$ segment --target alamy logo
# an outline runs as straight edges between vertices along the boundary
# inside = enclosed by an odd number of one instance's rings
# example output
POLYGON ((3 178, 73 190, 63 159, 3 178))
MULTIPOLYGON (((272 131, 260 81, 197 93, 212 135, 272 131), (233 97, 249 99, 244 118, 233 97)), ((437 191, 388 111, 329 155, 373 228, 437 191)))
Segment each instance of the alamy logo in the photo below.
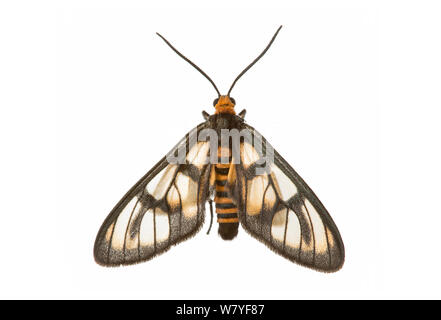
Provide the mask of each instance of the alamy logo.
POLYGON ((217 164, 219 163, 226 164, 230 163, 235 164, 240 164, 242 160, 241 153, 241 144, 248 144, 251 146, 253 161, 257 175, 261 175, 269 172, 270 167, 274 160, 274 148, 267 142, 264 143, 261 135, 255 131, 252 134, 249 130, 227 129, 220 129, 220 136, 217 130, 208 128, 198 131, 194 130, 188 134, 188 146, 185 141, 180 143, 174 151, 166 155, 167 161, 171 164, 184 164, 188 163, 187 156, 190 150, 197 147, 198 143, 208 143, 208 150, 205 157, 202 158, 203 164, 217 164), (222 150, 231 150, 231 154, 227 155, 223 152, 219 157, 218 152, 219 148, 222 150))

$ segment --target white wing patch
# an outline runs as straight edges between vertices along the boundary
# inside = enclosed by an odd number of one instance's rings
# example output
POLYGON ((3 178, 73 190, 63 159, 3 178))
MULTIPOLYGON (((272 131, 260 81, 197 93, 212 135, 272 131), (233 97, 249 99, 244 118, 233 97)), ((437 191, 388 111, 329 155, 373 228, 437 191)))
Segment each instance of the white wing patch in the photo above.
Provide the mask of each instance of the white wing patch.
POLYGON ((248 143, 246 142, 245 142, 241 144, 241 159, 243 167, 247 169, 249 167, 259 159, 260 157, 255 148, 248 143))
POLYGON ((303 254, 312 255, 312 253, 314 249, 314 238, 313 227, 311 223, 310 218, 305 206, 301 206, 301 213, 303 216, 303 221, 304 219, 306 225, 304 230, 308 230, 310 235, 308 243, 306 240, 306 236, 302 237, 301 247, 302 251, 303 254))
POLYGON ((277 198, 276 199, 276 194, 272 186, 268 186, 265 196, 264 203, 264 209, 267 210, 271 210, 275 205, 277 198))
POLYGON ((273 238, 274 239, 278 241, 284 243, 286 224, 286 215, 287 209, 282 209, 275 213, 272 221, 271 234, 273 238))
POLYGON ((327 239, 328 243, 331 248, 335 246, 334 238, 332 233, 326 226, 325 230, 326 228, 327 239))
POLYGON ((145 214, 142 220, 140 228, 140 242, 141 246, 146 247, 153 246, 154 244, 154 216, 153 209, 149 209, 145 214))
POLYGON ((315 249, 316 253, 326 253, 328 249, 327 239, 325 231, 325 227, 318 213, 309 201, 308 199, 305 199, 305 205, 310 217, 312 223, 314 234, 315 245, 315 249))
POLYGON ((128 224, 132 213, 136 205, 137 205, 138 199, 135 197, 127 204, 120 214, 116 222, 113 232, 111 247, 116 250, 121 250, 124 248, 125 236, 128 224))
POLYGON ((155 229, 156 241, 161 242, 163 242, 167 240, 169 236, 170 232, 169 218, 168 214, 159 208, 156 208, 154 213, 155 223, 156 231, 155 229))
POLYGON ((176 187, 174 186, 176 185, 172 185, 170 190, 167 195, 167 203, 168 203, 170 207, 172 212, 179 210, 180 204, 180 196, 176 187))
POLYGON ((268 184, 268 175, 259 175, 254 178, 248 182, 247 207, 247 215, 255 215, 260 213, 262 209, 263 197, 268 184))
POLYGON ((286 246, 288 246, 294 249, 300 249, 301 231, 300 224, 297 216, 293 211, 289 209, 288 220, 287 224, 286 237, 286 246))
POLYGON ((128 224, 128 228, 126 228, 125 239, 125 245, 127 250, 137 249, 139 241, 139 233, 136 233, 134 237, 133 238, 130 234, 130 230, 132 230, 134 223, 140 214, 142 214, 142 206, 140 201, 138 201, 135 207, 132 212, 131 217, 128 224))
POLYGON ((301 233, 300 224, 297 215, 291 210, 287 208, 278 211, 274 216, 271 229, 271 234, 273 239, 281 243, 283 247, 287 246, 291 248, 296 250, 300 249, 301 237, 301 233))
POLYGON ((111 239, 113 232, 115 224, 115 222, 113 222, 108 228, 106 232, 105 239, 106 242, 109 243, 111 239))
POLYGON ((178 167, 174 164, 170 164, 159 173, 146 187, 149 194, 151 194, 154 198, 158 200, 163 198, 168 188, 169 187, 178 167))
POLYGON ((186 218, 191 218, 197 216, 197 196, 198 192, 197 191, 198 187, 197 183, 187 176, 181 173, 178 173, 176 180, 177 191, 179 191, 180 199, 181 199, 182 211, 186 218))
POLYGON ((272 169, 271 175, 273 179, 277 192, 282 200, 287 201, 292 197, 298 192, 297 188, 294 184, 276 165, 272 164, 271 171, 272 169))
POLYGON ((209 149, 210 143, 206 142, 199 142, 194 146, 193 146, 189 152, 186 157, 187 161, 200 169, 207 163, 207 154, 209 149))

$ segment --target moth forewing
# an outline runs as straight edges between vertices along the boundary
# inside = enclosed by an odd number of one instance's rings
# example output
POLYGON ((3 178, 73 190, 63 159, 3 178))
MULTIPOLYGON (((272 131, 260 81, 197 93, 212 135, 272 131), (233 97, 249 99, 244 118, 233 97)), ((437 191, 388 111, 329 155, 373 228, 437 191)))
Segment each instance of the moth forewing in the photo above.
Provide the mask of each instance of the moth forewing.
MULTIPOLYGON (((265 147, 261 153, 252 146, 244 143, 241 149, 241 158, 245 160, 243 164, 236 167, 237 183, 240 187, 244 196, 238 197, 242 227, 278 253, 292 261, 325 272, 336 271, 342 266, 344 259, 344 247, 339 232, 328 213, 319 200, 306 184, 284 159, 275 151, 273 161, 268 172, 259 175, 251 170, 265 153, 265 147)), ((255 136, 253 140, 262 140, 263 145, 268 145, 263 137, 255 136)), ((255 132, 254 128, 243 124, 251 132, 255 132)))
MULTIPOLYGON (((177 156, 174 163, 169 162, 170 157, 165 157, 144 176, 121 200, 111 212, 104 222, 96 238, 94 250, 95 260, 100 264, 106 266, 113 266, 131 264, 147 260, 169 249, 172 245, 184 240, 193 235, 199 230, 204 220, 205 204, 208 194, 209 174, 205 174, 208 166, 204 164, 207 154, 205 144, 198 144, 195 151, 187 149, 184 155, 185 162, 180 164, 177 156), (207 193, 201 196, 201 192, 207 193)), ((178 149, 189 145, 189 133, 185 138, 170 151, 168 155, 178 155, 178 149)), ((194 129, 198 132, 207 126, 206 122, 194 129)))

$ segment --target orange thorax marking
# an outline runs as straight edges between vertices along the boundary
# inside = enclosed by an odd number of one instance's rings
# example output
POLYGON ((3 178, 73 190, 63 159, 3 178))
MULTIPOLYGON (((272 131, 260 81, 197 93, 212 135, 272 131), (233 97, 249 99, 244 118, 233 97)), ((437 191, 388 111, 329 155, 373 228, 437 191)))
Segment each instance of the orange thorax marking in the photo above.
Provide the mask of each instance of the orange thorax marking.
POLYGON ((236 114, 234 109, 234 105, 235 106, 231 100, 228 96, 222 95, 224 96, 220 96, 218 101, 216 105, 215 106, 215 110, 216 108, 215 114, 225 113, 230 114, 236 114))

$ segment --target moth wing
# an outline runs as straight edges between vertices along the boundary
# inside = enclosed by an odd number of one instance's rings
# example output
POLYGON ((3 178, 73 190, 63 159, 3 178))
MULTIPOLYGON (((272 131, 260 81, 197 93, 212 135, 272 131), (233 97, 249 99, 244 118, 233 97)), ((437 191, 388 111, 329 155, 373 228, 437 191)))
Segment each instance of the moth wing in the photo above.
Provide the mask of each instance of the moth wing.
POLYGON ((206 159, 209 148, 209 142, 198 142, 188 149, 190 137, 204 128, 205 123, 190 131, 168 154, 177 156, 179 148, 187 147, 185 151, 185 164, 171 163, 165 157, 160 161, 142 178, 131 188, 110 213, 102 225, 97 235, 94 248, 94 254, 96 262, 101 265, 108 266, 126 265, 148 260, 165 251, 171 246, 192 236, 199 230, 204 220, 205 204, 207 198, 210 167, 206 159))
POLYGON ((344 246, 339 232, 331 217, 318 198, 291 166, 280 156, 254 128, 244 124, 245 128, 253 139, 253 144, 246 139, 240 143, 240 159, 240 163, 235 165, 236 178, 234 182, 230 182, 229 188, 238 205, 239 211, 239 219, 243 227, 253 236, 263 242, 276 252, 294 262, 320 271, 331 272, 339 270, 344 262, 344 246), (273 157, 268 157, 272 149, 273 157), (256 144, 263 148, 255 148, 256 144))

